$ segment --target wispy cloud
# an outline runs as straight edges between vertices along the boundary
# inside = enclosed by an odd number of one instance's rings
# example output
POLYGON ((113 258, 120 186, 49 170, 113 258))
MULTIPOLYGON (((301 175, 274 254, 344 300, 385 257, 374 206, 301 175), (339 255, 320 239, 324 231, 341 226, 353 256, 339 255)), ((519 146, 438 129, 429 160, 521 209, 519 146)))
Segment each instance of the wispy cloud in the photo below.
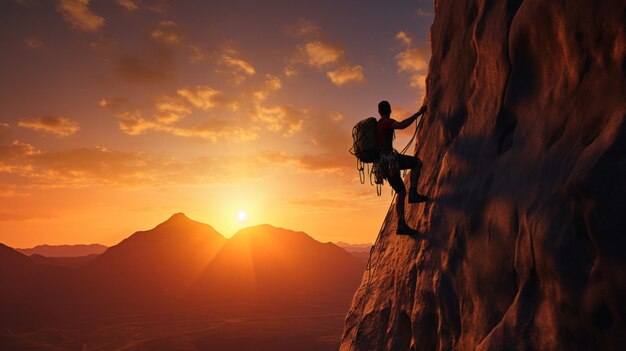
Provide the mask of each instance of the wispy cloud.
POLYGON ((256 71, 255 67, 249 62, 241 58, 239 53, 237 50, 230 48, 225 48, 217 61, 217 65, 216 72, 223 75, 227 76, 232 83, 239 84, 249 77, 254 75, 256 71))
POLYGON ((144 119, 139 111, 134 112, 125 112, 117 114, 120 129, 125 133, 129 135, 139 135, 149 131, 161 132, 184 138, 199 138, 208 140, 214 143, 221 139, 227 138, 233 141, 242 141, 251 140, 257 138, 256 128, 252 126, 241 127, 229 121, 211 117, 204 123, 195 124, 184 126, 179 126, 173 125, 169 122, 165 123, 157 119, 144 119))
POLYGON ((117 3, 124 8, 125 11, 131 12, 136 10, 139 8, 136 2, 132 0, 117 0, 117 3))
POLYGON ((18 126, 54 134, 61 137, 72 135, 77 132, 80 128, 79 124, 65 117, 57 116, 42 116, 40 117, 19 119, 18 126))
POLYGON ((238 109, 238 106, 236 102, 224 96, 220 91, 205 85, 200 85, 192 88, 190 87, 181 88, 177 90, 177 94, 187 100, 191 104, 197 108, 204 110, 204 111, 218 107, 227 108, 234 110, 238 109))
POLYGON ((301 110, 296 108, 292 105, 278 105, 276 106, 266 107, 260 106, 257 110, 255 116, 257 119, 266 125, 267 129, 273 132, 282 132, 283 136, 288 136, 292 135, 296 132, 301 130, 306 110, 301 110))
POLYGON ((151 33, 151 37, 156 40, 166 44, 176 44, 181 43, 182 37, 176 30, 177 25, 174 21, 168 20, 164 20, 160 22, 158 27, 151 33))
POLYGON ((234 69, 242 72, 248 75, 252 75, 256 72, 254 67, 249 63, 241 59, 235 58, 225 54, 222 57, 221 62, 226 65, 234 69))
POLYGON ((358 83, 364 80, 363 68, 359 65, 355 66, 342 66, 335 70, 327 72, 327 75, 332 82, 337 86, 341 86, 348 83, 358 83))
POLYGON ((321 67, 338 62, 340 58, 344 55, 344 50, 340 47, 319 41, 313 41, 305 44, 301 49, 305 57, 305 61, 310 65, 316 67, 321 67))
POLYGON ((95 31, 102 27, 105 23, 105 19, 102 17, 92 12, 89 8, 89 0, 59 0, 57 4, 57 10, 62 14, 64 19, 74 28, 84 31, 95 31))
POLYGON ((414 47, 412 43, 412 40, 408 34, 402 31, 396 34, 396 39, 402 43, 405 48, 396 57, 396 62, 398 66, 398 72, 409 76, 410 82, 410 86, 422 89, 425 89, 425 81, 427 74, 428 66, 428 62, 430 58, 430 54, 427 50, 414 47))
POLYGON ((210 53, 202 49, 200 46, 196 45, 190 45, 189 48, 191 52, 190 59, 190 61, 194 63, 203 62, 209 60, 212 56, 210 53))
POLYGON ((10 161, 24 157, 29 156, 36 155, 42 152, 32 145, 27 143, 22 142, 15 140, 8 144, 0 145, 0 160, 5 162, 10 161))
POLYGON ((416 15, 419 17, 433 17, 434 15, 434 13, 430 11, 425 10, 421 8, 418 8, 416 12, 416 15))
POLYGON ((305 118, 308 113, 307 109, 301 109, 297 108, 292 105, 268 105, 266 101, 270 94, 282 88, 282 83, 278 77, 270 75, 266 75, 265 83, 263 87, 257 90, 252 93, 253 105, 249 110, 252 121, 259 122, 266 127, 268 131, 282 133, 283 136, 290 136, 302 129, 302 125, 305 118))
POLYGON ((206 111, 217 109, 234 111, 238 109, 237 102, 225 96, 219 91, 208 86, 201 85, 193 87, 184 87, 177 89, 175 94, 161 96, 155 100, 152 108, 135 108, 131 103, 124 99, 101 100, 99 105, 110 110, 117 117, 120 130, 125 134, 133 136, 143 134, 147 132, 161 132, 180 137, 200 138, 215 142, 226 137, 233 141, 243 141, 256 138, 258 127, 247 123, 242 123, 240 118, 223 119, 203 113, 199 122, 182 124, 177 123, 199 111, 206 111))
POLYGON ((263 178, 268 176, 279 167, 296 168, 295 164, 285 163, 281 156, 273 156, 264 151, 248 155, 202 156, 184 159, 151 155, 144 152, 135 152, 112 150, 101 146, 70 149, 58 151, 47 151, 39 150, 29 144, 16 141, 7 145, 0 145, 0 175, 10 174, 15 183, 3 184, 0 191, 4 188, 10 189, 13 185, 18 183, 23 192, 29 189, 78 188, 101 186, 120 188, 134 188, 150 186, 209 184, 230 182, 235 184, 244 180, 263 178))
POLYGON ((288 78, 296 76, 299 70, 299 66, 306 66, 315 68, 326 71, 326 75, 331 82, 337 86, 341 87, 349 83, 358 83, 364 81, 365 77, 363 71, 363 66, 350 63, 346 56, 345 50, 342 46, 320 39, 321 33, 320 27, 315 22, 304 20, 299 20, 296 24, 287 27, 287 33, 293 36, 300 37, 307 37, 305 41, 296 47, 295 54, 287 60, 287 63, 283 70, 283 74, 288 78))

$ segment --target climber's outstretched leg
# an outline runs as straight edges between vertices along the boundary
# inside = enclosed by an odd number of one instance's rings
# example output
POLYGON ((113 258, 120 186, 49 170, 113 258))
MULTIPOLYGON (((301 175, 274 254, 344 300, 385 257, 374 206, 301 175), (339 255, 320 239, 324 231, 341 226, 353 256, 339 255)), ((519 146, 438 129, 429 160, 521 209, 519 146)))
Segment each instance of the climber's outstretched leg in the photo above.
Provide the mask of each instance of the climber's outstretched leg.
POLYGON ((422 167, 422 161, 418 157, 414 156, 409 156, 401 154, 397 156, 397 160, 400 170, 410 169, 410 178, 409 199, 409 203, 418 203, 427 201, 429 199, 427 197, 417 192, 417 188, 418 182, 422 167))
POLYGON ((397 194, 396 201, 396 210, 398 221, 396 232, 397 235, 413 235, 418 234, 416 230, 409 227, 406 222, 404 208, 406 207, 404 206, 406 195, 406 189, 404 185, 403 181, 399 173, 398 173, 388 178, 389 183, 397 194))

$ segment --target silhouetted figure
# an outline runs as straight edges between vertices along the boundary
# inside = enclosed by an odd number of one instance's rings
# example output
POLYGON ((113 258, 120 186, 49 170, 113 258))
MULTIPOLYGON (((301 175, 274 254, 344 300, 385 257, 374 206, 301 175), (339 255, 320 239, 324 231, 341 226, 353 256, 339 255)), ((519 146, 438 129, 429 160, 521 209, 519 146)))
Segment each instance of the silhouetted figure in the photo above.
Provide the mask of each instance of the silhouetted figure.
POLYGON ((426 201, 427 198, 417 192, 417 186, 420 173, 422 166, 422 162, 418 157, 405 155, 399 153, 393 149, 393 138, 395 129, 404 129, 411 125, 420 115, 424 114, 426 110, 426 106, 422 106, 418 112, 411 116, 399 122, 390 117, 392 112, 391 105, 386 101, 381 101, 378 105, 378 109, 380 116, 377 125, 376 133, 380 154, 378 161, 375 166, 378 172, 377 176, 382 176, 386 178, 391 186, 397 194, 396 205, 396 209, 398 220, 396 234, 401 235, 408 235, 417 234, 417 231, 406 224, 404 209, 404 205, 406 194, 406 189, 400 174, 400 170, 410 169, 410 178, 409 203, 417 203, 426 201))

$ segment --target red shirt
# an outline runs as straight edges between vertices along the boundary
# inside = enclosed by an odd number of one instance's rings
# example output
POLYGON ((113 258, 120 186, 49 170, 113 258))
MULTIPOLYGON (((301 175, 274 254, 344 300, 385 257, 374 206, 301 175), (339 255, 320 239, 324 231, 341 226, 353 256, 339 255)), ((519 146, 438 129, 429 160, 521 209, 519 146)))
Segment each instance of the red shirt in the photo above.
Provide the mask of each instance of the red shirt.
POLYGON ((388 117, 381 117, 378 121, 377 125, 376 134, 378 145, 381 153, 387 153, 393 151, 393 135, 394 131, 392 127, 392 123, 396 121, 388 117))

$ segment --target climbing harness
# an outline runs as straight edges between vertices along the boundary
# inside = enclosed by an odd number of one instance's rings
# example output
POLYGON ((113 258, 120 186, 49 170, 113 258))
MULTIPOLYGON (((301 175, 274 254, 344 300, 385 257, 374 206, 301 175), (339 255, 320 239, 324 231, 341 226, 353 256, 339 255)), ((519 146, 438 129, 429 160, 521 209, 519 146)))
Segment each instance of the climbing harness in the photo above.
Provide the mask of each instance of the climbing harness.
MULTIPOLYGON (((397 155, 406 153, 413 142, 416 136, 422 117, 420 117, 420 123, 416 122, 416 128, 410 140, 400 153, 395 150, 389 153, 380 154, 376 159, 371 162, 372 166, 370 168, 370 162, 364 162, 361 158, 357 157, 357 170, 359 174, 360 183, 365 185, 366 175, 368 173, 370 185, 375 186, 378 197, 382 195, 382 186, 386 178, 399 172, 399 166, 397 162, 397 155)), ((360 123, 353 129, 353 138, 355 138, 356 134, 355 130, 360 123)), ((356 155, 353 147, 350 151, 353 155, 356 155)), ((407 170, 403 170, 402 176, 403 178, 407 170)), ((394 130, 393 141, 396 138, 394 130)))

